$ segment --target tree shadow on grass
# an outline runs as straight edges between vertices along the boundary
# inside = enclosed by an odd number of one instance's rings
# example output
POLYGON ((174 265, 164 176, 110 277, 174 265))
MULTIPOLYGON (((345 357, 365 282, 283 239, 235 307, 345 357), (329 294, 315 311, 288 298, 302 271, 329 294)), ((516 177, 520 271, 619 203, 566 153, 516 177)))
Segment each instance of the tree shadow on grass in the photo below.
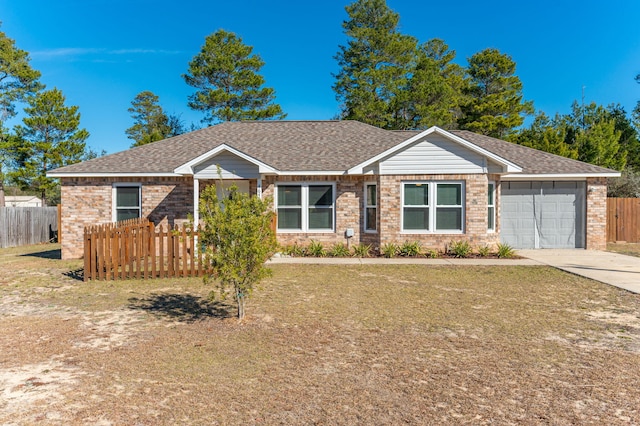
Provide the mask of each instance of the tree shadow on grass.
POLYGON ((22 257, 35 257, 45 259, 61 260, 61 250, 59 249, 54 249, 52 250, 48 250, 32 253, 27 253, 19 255, 22 257))
POLYGON ((154 294, 145 298, 129 298, 129 309, 146 311, 159 318, 164 318, 186 322, 192 322, 204 320, 210 318, 226 319, 232 316, 233 308, 230 304, 214 301, 210 301, 202 297, 185 294, 154 294))

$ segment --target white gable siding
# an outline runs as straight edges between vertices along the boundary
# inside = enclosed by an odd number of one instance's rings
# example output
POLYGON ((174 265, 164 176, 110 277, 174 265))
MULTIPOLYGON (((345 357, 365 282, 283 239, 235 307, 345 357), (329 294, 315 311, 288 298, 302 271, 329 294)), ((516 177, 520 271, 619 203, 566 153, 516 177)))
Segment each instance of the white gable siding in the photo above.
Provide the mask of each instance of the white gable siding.
POLYGON ((259 177, 259 171, 258 166, 247 161, 235 155, 228 152, 222 152, 214 157, 194 167, 194 177, 200 179, 215 179, 219 178, 218 171, 218 166, 220 167, 223 179, 253 179, 259 177))
POLYGON ((386 175, 405 174, 463 174, 486 173, 486 158, 466 148, 439 135, 429 135, 427 139, 419 141, 400 152, 388 158, 381 160, 380 165, 380 174, 386 175))

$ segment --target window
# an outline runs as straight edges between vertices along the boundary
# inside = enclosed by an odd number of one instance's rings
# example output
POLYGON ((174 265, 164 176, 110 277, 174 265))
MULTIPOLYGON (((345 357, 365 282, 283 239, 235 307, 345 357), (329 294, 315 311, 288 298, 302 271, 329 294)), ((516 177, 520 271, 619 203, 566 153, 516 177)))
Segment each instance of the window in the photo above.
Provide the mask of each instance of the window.
POLYGON ((440 231, 451 232, 461 232, 463 228, 463 184, 458 182, 413 182, 403 184, 403 195, 402 226, 403 231, 434 232, 440 231))
POLYGON ((365 184, 365 232, 377 232, 377 184, 365 184))
POLYGON ((495 231, 495 182, 488 182, 488 203, 487 201, 488 208, 487 215, 488 213, 488 231, 495 231))
POLYGON ((304 231, 333 231, 334 225, 334 184, 304 184, 283 184, 277 186, 277 200, 278 230, 304 231))
POLYGON ((118 184, 113 187, 114 210, 113 215, 113 220, 117 222, 124 220, 141 217, 141 186, 134 184, 118 184))

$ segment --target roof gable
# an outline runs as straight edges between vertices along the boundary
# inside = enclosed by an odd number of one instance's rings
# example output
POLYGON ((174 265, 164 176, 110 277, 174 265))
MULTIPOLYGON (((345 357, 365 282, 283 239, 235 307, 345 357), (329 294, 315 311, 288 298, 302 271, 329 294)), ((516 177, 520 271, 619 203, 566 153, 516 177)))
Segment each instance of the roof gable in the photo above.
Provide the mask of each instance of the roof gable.
MULTIPOLYGON (((434 126, 424 131, 417 133, 400 143, 379 154, 372 157, 348 170, 348 174, 361 174, 375 163, 381 162, 381 173, 384 168, 384 163, 388 163, 395 158, 399 162, 401 156, 405 153, 413 156, 410 150, 426 140, 428 144, 437 148, 424 152, 421 160, 423 169, 419 170, 405 169, 404 173, 420 173, 425 171, 423 167, 436 166, 447 166, 443 164, 437 164, 438 159, 432 158, 434 152, 447 150, 449 154, 444 161, 453 160, 458 162, 461 170, 466 170, 470 172, 486 172, 486 162, 479 159, 487 159, 501 166, 505 172, 518 172, 522 169, 515 164, 493 153, 471 143, 453 134, 434 126), (461 146, 464 150, 451 150, 450 148, 456 145, 461 146), (465 151, 476 155, 469 155, 465 151)), ((397 132, 408 137, 410 132, 397 132)), ((390 167, 390 172, 396 169, 394 167, 390 167)), ((447 172, 452 173, 450 166, 447 172)), ((401 170, 395 170, 401 174, 401 170)))

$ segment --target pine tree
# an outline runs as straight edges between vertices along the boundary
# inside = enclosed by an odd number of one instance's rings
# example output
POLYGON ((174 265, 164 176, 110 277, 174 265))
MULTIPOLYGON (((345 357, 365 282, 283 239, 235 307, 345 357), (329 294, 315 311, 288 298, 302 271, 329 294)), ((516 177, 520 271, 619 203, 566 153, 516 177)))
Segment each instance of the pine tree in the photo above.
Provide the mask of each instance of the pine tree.
POLYGON ((22 189, 38 190, 41 194, 43 205, 46 205, 47 194, 55 189, 58 184, 55 180, 46 177, 47 171, 52 169, 81 161, 86 154, 86 140, 90 134, 84 129, 79 129, 80 117, 77 106, 68 107, 64 105, 65 98, 60 90, 54 88, 53 90, 43 91, 32 97, 28 101, 29 106, 24 109, 27 115, 23 120, 24 126, 19 125, 14 128, 13 149, 17 154, 17 167, 12 176, 22 189))
POLYGON ((519 78, 515 74, 516 64, 508 55, 500 53, 497 49, 486 49, 473 55, 468 62, 465 93, 468 97, 462 106, 463 115, 459 121, 460 128, 499 138, 505 138, 524 122, 524 116, 533 113, 533 105, 531 101, 523 101, 522 84, 519 78))
POLYGON ((31 68, 29 62, 30 58, 27 52, 15 47, 15 41, 6 36, 4 32, 0 31, 0 207, 4 206, 4 184, 5 176, 3 170, 6 170, 13 154, 10 150, 10 141, 4 123, 16 114, 15 107, 17 102, 24 100, 27 96, 34 93, 44 87, 38 81, 41 73, 31 68))
POLYGON ((276 102, 274 88, 264 87, 265 80, 259 73, 264 63, 260 56, 252 53, 253 47, 244 44, 241 38, 230 32, 220 30, 206 37, 200 52, 190 61, 188 72, 182 76, 188 85, 197 89, 189 98, 189 108, 206 113, 203 122, 212 123, 223 121, 282 119, 286 116, 276 102))
POLYGON ((578 151, 575 145, 567 143, 567 130, 558 116, 554 121, 541 111, 535 118, 530 127, 523 129, 520 132, 510 135, 509 140, 515 143, 532 148, 569 158, 578 159, 578 151))
POLYGON ((406 92, 411 72, 415 65, 417 42, 415 38, 400 33, 398 29, 399 15, 387 7, 385 0, 358 0, 345 7, 350 19, 343 23, 343 29, 349 39, 346 46, 339 46, 339 51, 335 58, 341 68, 338 74, 334 75, 336 81, 333 87, 337 99, 341 104, 340 118, 358 120, 378 127, 390 129, 406 127, 406 122, 411 122, 411 118, 407 116, 406 106, 409 101, 406 92))
POLYGON ((134 124, 125 131, 128 137, 134 141, 132 147, 143 145, 170 137, 179 135, 184 132, 184 128, 178 117, 167 115, 160 105, 158 96, 149 91, 143 91, 136 95, 131 106, 128 110, 134 120, 134 124))

